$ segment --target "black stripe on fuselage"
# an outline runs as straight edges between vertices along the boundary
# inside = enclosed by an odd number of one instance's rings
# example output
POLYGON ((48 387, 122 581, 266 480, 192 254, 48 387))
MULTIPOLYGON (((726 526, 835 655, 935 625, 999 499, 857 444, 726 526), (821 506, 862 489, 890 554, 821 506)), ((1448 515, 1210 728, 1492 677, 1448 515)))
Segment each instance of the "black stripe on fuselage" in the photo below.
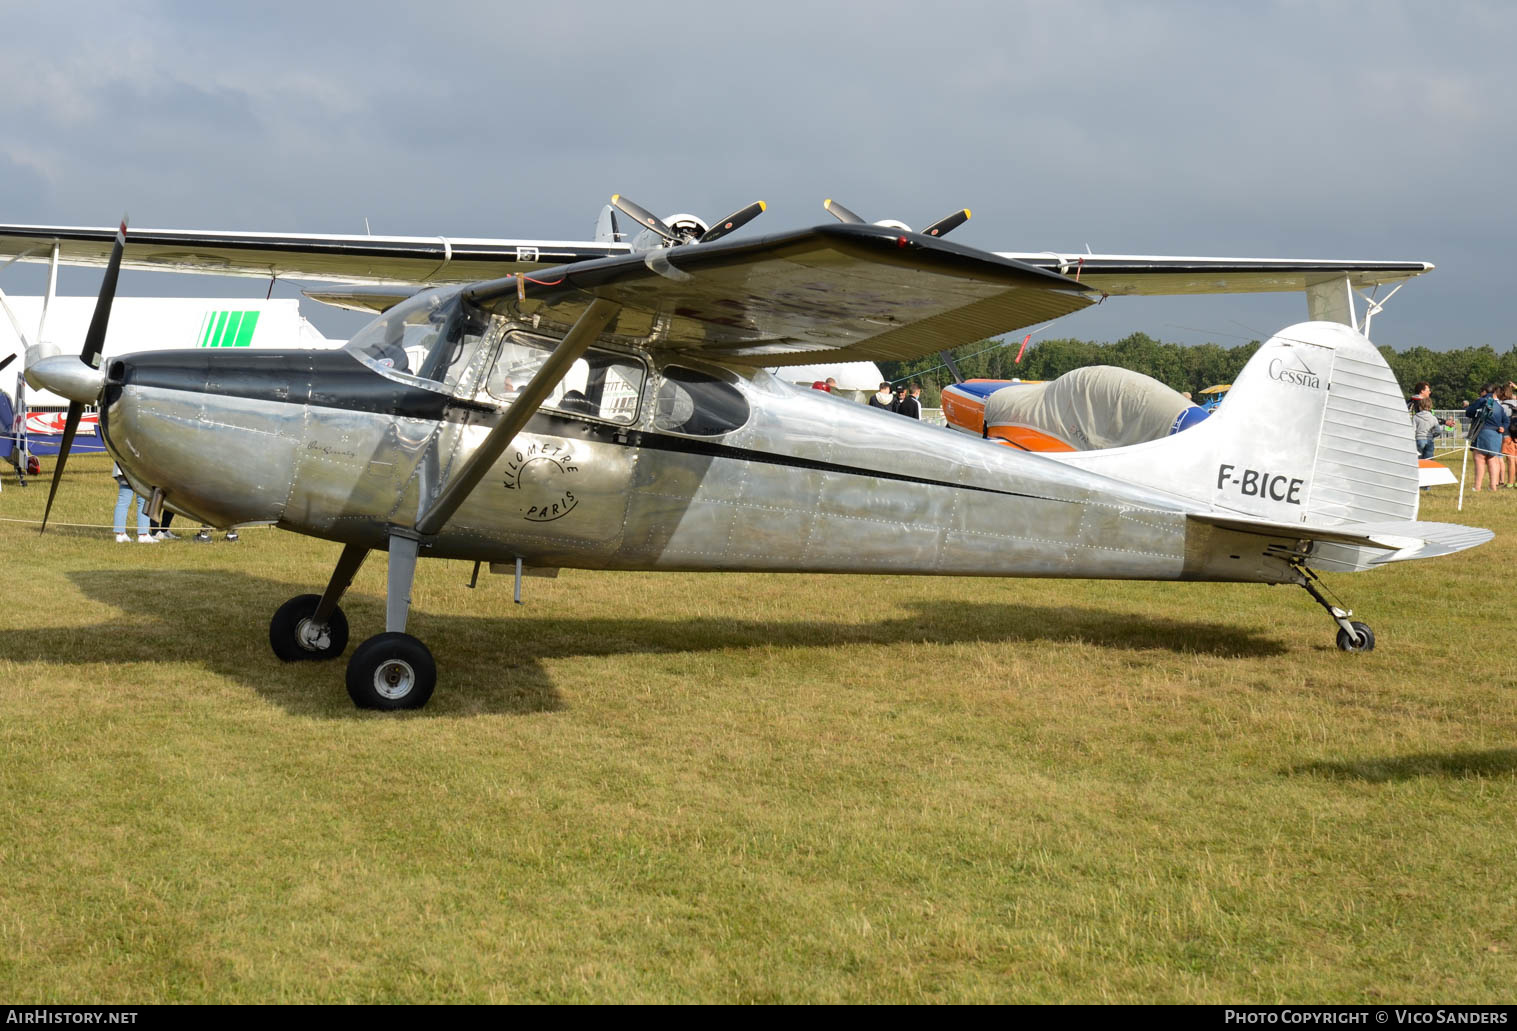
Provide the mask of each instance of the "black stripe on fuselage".
MULTIPOLYGON (((984 493, 1049 501, 1068 502, 1064 499, 977 485, 952 482, 869 468, 731 446, 707 440, 631 430, 617 434, 618 442, 624 437, 629 446, 669 452, 760 463, 809 470, 867 476, 892 481, 953 488, 984 493)), ((529 429, 543 416, 539 415, 529 425, 529 429)))
POLYGON ((375 413, 442 421, 449 409, 491 411, 490 407, 385 378, 343 350, 239 350, 204 349, 136 353, 112 360, 107 367, 106 405, 114 404, 122 386, 136 386, 375 413))
MULTIPOLYGON (((105 406, 113 405, 126 385, 441 421, 453 413, 497 411, 493 407, 388 379, 343 350, 255 351, 177 351, 138 353, 109 362, 105 406)), ((1050 501, 1067 500, 1003 489, 941 480, 728 445, 712 440, 625 428, 540 410, 530 419, 525 432, 576 438, 589 442, 843 474, 1050 501)))

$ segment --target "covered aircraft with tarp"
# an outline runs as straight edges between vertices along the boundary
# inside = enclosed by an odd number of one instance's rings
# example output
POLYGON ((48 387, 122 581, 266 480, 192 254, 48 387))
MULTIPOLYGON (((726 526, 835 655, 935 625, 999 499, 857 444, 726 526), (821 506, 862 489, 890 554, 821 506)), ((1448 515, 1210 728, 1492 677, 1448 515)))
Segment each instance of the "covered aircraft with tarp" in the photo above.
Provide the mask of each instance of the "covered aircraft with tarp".
POLYGON ((949 426, 1032 451, 1078 451, 1107 449, 1159 439, 1203 422, 1209 413, 1169 387, 1143 374, 1112 366, 1092 366, 1072 371, 1052 381, 1023 383, 994 380, 971 380, 943 388, 941 404, 949 426))

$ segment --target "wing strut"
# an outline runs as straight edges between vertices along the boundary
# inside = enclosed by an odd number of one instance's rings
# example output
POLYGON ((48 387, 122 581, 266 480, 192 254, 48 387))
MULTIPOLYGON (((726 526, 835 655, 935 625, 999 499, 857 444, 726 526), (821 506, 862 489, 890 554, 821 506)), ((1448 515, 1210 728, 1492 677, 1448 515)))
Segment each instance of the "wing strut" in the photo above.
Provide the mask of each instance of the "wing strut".
POLYGON ((535 413, 554 388, 620 310, 620 304, 597 297, 583 312, 549 358, 522 389, 501 422, 493 428, 466 462, 417 521, 415 529, 419 535, 430 536, 439 532, 535 413))

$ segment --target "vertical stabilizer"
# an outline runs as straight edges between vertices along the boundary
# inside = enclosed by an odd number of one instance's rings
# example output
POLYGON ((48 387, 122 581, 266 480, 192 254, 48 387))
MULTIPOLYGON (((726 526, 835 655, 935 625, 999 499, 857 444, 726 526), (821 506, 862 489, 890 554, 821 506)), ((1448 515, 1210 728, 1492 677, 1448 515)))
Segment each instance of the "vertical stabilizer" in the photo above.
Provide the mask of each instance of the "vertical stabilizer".
POLYGON ((1368 339, 1349 327, 1335 322, 1309 322, 1286 328, 1262 345, 1237 379, 1223 404, 1212 417, 1192 429, 1158 440, 1111 450, 1056 455, 1056 460, 1187 497, 1214 509, 1277 522, 1316 525, 1413 520, 1419 504, 1417 462, 1404 398, 1390 369, 1368 339))

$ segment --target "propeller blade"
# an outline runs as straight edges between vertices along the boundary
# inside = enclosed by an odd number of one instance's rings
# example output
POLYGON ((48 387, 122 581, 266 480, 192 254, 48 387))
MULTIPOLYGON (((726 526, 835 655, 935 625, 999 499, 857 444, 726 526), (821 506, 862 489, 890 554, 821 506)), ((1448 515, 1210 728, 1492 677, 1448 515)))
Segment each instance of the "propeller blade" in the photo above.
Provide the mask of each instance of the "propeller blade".
POLYGON ((66 462, 84 407, 83 403, 74 401, 69 406, 64 430, 41 526, 39 533, 45 533, 48 518, 63 472, 66 462))
MULTIPOLYGON (((124 251, 127 220, 125 215, 119 227, 92 318, 79 358, 92 369, 96 367, 97 361, 102 351, 124 251)), ((39 533, 45 531, 50 512, 83 411, 84 402, 72 400, 68 409, 64 431, 39 533)))
POLYGON ((972 216, 968 208, 953 212, 922 230, 923 235, 938 237, 945 235, 965 222, 972 216))
POLYGON ((675 242, 680 240, 679 235, 670 227, 655 215, 633 202, 618 194, 611 197, 612 204, 637 221, 666 239, 675 242))
POLYGON ((17 356, 17 353, 13 353, 2 360, 0 360, 0 371, 2 371, 10 364, 14 361, 17 356))
POLYGON ((697 242, 703 243, 717 240, 741 227, 766 210, 766 203, 762 201, 757 201, 731 214, 718 223, 702 235, 697 242))
POLYGON ((841 222, 845 224, 849 223, 862 224, 865 220, 839 203, 829 198, 824 201, 824 208, 841 222))
POLYGON ((97 360, 102 351, 124 250, 127 219, 124 215, 116 237, 92 318, 80 356, 81 360, 93 369, 97 366, 97 360))

